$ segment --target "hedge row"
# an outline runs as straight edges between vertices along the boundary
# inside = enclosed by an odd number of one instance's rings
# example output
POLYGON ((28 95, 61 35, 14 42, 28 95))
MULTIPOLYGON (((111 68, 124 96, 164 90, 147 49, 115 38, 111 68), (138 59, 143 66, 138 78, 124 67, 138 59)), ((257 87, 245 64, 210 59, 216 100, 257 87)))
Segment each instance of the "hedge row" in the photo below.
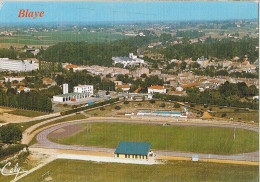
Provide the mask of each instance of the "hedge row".
POLYGON ((85 110, 90 109, 96 107, 102 106, 108 104, 113 104, 115 102, 119 101, 119 98, 113 98, 115 99, 111 99, 106 101, 93 104, 94 105, 85 106, 73 109, 65 111, 63 111, 62 110, 61 115, 66 115, 74 113, 85 110))
POLYGON ((27 147, 27 145, 23 144, 18 144, 16 145, 11 145, 7 148, 3 149, 0 149, 0 158, 10 155, 14 154, 14 153, 18 152, 24 148, 25 147, 27 147))

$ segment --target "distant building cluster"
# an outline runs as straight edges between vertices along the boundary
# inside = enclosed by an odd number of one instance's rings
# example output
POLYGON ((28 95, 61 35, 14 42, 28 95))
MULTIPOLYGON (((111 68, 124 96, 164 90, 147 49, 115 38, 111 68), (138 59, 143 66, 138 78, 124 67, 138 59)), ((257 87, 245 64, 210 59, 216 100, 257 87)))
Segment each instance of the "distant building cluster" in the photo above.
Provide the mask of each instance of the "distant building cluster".
MULTIPOLYGON (((255 73, 257 68, 257 67, 256 63, 252 64, 246 59, 248 58, 244 58, 242 62, 237 61, 241 58, 238 57, 235 57, 231 60, 224 60, 220 61, 210 60, 203 56, 194 61, 191 59, 187 59, 183 61, 186 62, 188 66, 189 65, 196 62, 197 63, 199 64, 201 68, 205 68, 211 66, 216 68, 221 67, 218 69, 227 70, 230 72, 228 73, 237 72, 255 73)), ((182 61, 177 59, 173 59, 168 62, 170 63, 182 64, 182 61)))
POLYGON ((107 67, 95 65, 91 66, 84 66, 74 65, 66 63, 62 66, 66 69, 73 69, 73 71, 81 71, 85 70, 93 74, 94 75, 101 75, 105 76, 111 74, 109 75, 114 76, 122 74, 129 74, 129 70, 121 68, 113 67, 107 67))
POLYGON ((33 60, 14 60, 7 58, 0 58, 0 70, 5 71, 22 72, 26 72, 36 70, 39 68, 39 63, 33 60))
POLYGON ((14 31, 2 31, 1 33, 0 31, 0 36, 11 36, 16 32, 14 31))
POLYGON ((113 63, 114 65, 118 64, 122 64, 124 67, 128 66, 141 65, 145 64, 144 60, 139 58, 135 55, 133 53, 129 53, 129 57, 112 57, 113 63))
POLYGON ((28 48, 23 50, 25 51, 23 52, 31 52, 35 57, 40 51, 40 49, 36 48, 28 48))

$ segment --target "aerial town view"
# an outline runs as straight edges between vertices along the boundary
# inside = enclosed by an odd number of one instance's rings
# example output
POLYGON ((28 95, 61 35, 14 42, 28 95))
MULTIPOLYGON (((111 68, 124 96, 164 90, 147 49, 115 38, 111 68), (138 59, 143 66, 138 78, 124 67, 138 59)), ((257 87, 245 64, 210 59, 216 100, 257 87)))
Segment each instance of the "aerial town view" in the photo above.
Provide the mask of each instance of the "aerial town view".
POLYGON ((80 1, 48 2, 40 1, 24 2, 0 1, 0 174, 0 181, 38 182, 42 181, 65 182, 105 181, 110 182, 129 181, 146 182, 169 181, 191 182, 232 181, 255 182, 259 181, 259 34, 258 3, 250 1, 236 2, 203 2, 189 1, 181 2, 137 1, 129 2, 110 1, 98 2, 80 1))

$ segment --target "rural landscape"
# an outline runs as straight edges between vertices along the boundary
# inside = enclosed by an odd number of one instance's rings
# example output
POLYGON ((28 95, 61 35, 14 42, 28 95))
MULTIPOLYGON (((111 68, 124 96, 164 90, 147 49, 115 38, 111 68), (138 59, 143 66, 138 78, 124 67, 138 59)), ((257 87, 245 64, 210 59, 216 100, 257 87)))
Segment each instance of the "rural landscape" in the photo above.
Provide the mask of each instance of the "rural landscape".
POLYGON ((258 3, 254 2, 100 2, 82 2, 23 2, 19 2, 16 7, 12 2, 6 2, 0 5, 0 173, 0 181, 23 181, 27 182, 46 181, 112 181, 199 181, 250 181, 259 182, 259 36, 258 3), (38 18, 19 17, 18 13, 21 9, 36 10, 43 13, 38 18))

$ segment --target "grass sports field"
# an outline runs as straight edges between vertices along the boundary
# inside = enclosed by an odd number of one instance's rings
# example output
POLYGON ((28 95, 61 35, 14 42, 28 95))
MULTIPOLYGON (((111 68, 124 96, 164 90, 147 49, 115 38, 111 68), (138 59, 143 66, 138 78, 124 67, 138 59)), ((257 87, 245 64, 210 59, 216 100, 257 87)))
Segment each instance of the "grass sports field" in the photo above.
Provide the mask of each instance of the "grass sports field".
POLYGON ((82 182, 89 181, 93 182, 98 181, 116 182, 120 181, 129 182, 127 181, 146 182, 162 181, 166 182, 179 181, 191 182, 198 181, 237 181, 235 182, 244 181, 257 181, 258 177, 258 166, 231 165, 227 164, 205 163, 201 162, 177 161, 170 162, 164 165, 141 165, 127 164, 105 163, 97 163, 85 161, 65 160, 56 160, 22 179, 22 181, 30 182, 41 181, 41 176, 48 171, 50 172, 49 178, 56 182, 77 181, 82 182))
POLYGON ((96 146, 112 148, 116 148, 119 141, 131 141, 148 142, 152 143, 152 150, 162 150, 177 151, 203 153, 220 154, 232 154, 237 153, 257 151, 258 147, 258 133, 252 131, 240 129, 235 129, 235 141, 234 138, 234 128, 206 127, 175 126, 166 126, 150 124, 113 123, 93 123, 87 127, 87 124, 83 124, 83 129, 74 135, 68 137, 53 139, 56 142, 68 145, 77 145, 96 146), (87 128, 89 132, 87 134, 87 128))

